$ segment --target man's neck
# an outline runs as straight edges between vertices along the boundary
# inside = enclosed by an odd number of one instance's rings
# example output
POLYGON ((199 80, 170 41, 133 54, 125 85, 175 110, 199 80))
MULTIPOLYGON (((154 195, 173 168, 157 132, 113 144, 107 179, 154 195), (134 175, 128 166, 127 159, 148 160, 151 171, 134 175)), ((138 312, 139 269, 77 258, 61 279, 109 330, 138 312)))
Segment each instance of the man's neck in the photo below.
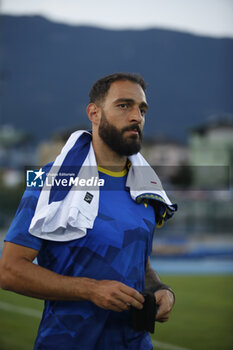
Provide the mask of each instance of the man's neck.
POLYGON ((97 165, 103 168, 113 171, 119 171, 119 172, 125 169, 127 162, 127 156, 121 156, 115 152, 107 145, 104 142, 101 138, 97 137, 93 137, 92 141, 95 154, 97 163, 97 165))

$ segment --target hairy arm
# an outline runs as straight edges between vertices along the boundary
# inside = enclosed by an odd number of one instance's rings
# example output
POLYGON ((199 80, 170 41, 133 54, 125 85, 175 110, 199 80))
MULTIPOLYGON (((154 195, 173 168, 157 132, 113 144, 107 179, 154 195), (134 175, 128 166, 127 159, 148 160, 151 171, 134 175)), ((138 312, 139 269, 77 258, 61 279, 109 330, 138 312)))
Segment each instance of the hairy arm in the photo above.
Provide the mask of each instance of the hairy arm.
POLYGON ((16 292, 24 295, 41 299, 52 300, 88 300, 103 308, 118 311, 122 311, 128 309, 128 303, 141 310, 144 299, 135 289, 131 288, 120 282, 116 281, 104 280, 100 281, 93 279, 81 277, 76 277, 64 276, 56 273, 33 263, 33 260, 38 256, 38 251, 33 249, 12 243, 6 241, 0 262, 0 287, 4 289, 16 292))
POLYGON ((162 283, 159 276, 156 271, 153 270, 150 264, 150 260, 148 258, 148 261, 146 269, 145 280, 146 290, 154 291, 158 289, 162 284, 162 283))
POLYGON ((170 313, 174 305, 175 299, 175 295, 171 288, 168 286, 162 283, 160 279, 158 274, 152 269, 149 259, 148 260, 145 276, 145 280, 146 290, 153 292, 155 296, 157 305, 159 306, 158 311, 156 315, 156 320, 161 322, 165 322, 169 320, 170 313))

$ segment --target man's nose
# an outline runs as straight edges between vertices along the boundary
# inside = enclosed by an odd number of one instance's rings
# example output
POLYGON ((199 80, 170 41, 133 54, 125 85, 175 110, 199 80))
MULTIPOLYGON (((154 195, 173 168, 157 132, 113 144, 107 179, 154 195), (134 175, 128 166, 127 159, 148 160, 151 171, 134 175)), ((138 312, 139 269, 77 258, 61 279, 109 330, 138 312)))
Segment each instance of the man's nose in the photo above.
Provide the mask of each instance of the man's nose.
POLYGON ((139 123, 142 121, 142 116, 140 108, 138 106, 134 106, 134 107, 131 112, 130 115, 130 121, 135 121, 139 123))

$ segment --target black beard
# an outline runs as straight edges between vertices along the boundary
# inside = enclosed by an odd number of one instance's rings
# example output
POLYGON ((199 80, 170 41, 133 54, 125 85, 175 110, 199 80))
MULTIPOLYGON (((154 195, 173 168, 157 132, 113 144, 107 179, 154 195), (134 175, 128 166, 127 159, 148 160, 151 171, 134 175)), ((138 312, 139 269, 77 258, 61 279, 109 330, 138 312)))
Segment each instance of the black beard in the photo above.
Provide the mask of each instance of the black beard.
POLYGON ((115 152, 119 155, 124 156, 129 156, 135 154, 139 152, 141 148, 142 134, 138 124, 133 124, 120 130, 119 130, 113 125, 109 123, 103 111, 102 111, 100 124, 99 126, 98 133, 101 139, 115 152), (130 135, 126 138, 122 135, 127 131, 134 130, 136 129, 139 135, 135 134, 130 135))

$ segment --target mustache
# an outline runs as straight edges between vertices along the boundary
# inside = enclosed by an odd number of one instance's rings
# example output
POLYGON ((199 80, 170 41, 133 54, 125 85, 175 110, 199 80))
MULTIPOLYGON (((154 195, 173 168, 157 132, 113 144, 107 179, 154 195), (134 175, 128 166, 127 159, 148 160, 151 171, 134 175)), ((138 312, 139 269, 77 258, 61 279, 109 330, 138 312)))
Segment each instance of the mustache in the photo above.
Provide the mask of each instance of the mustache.
POLYGON ((133 124, 135 125, 131 125, 122 129, 122 134, 126 131, 131 131, 136 130, 138 133, 140 137, 142 134, 141 130, 138 124, 133 124))

